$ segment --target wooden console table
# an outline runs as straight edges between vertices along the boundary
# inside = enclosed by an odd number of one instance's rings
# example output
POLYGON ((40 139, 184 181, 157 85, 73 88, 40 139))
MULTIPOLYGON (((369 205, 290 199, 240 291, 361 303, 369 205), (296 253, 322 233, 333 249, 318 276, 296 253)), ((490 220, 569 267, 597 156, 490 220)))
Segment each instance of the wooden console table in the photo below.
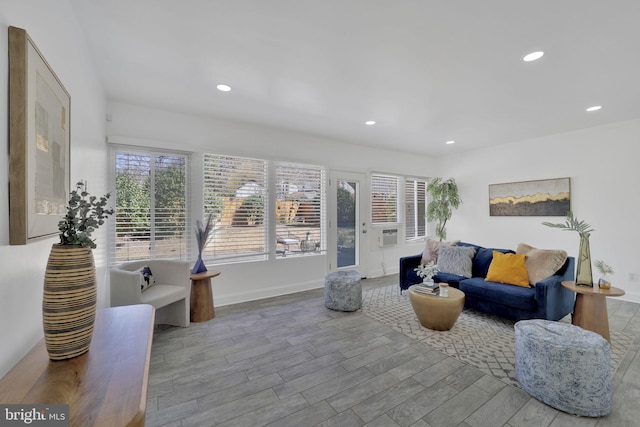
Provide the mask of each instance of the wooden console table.
POLYGON ((193 322, 203 322, 214 318, 215 314, 211 284, 211 278, 219 276, 221 271, 212 270, 195 274, 191 274, 190 277, 192 282, 191 286, 190 309, 190 320, 193 322))
POLYGON ((562 286, 571 291, 576 292, 574 311, 572 315, 572 324, 587 330, 598 333, 610 343, 610 334, 606 301, 607 296, 615 297, 625 295, 624 290, 613 287, 609 289, 601 289, 595 285, 593 287, 587 286, 577 286, 574 281, 563 281, 562 286))
POLYGON ((0 402, 6 404, 69 404, 70 426, 143 426, 145 421, 149 364, 154 325, 154 309, 150 304, 98 309, 91 346, 88 352, 78 357, 62 361, 50 361, 43 339, 0 380, 0 402))

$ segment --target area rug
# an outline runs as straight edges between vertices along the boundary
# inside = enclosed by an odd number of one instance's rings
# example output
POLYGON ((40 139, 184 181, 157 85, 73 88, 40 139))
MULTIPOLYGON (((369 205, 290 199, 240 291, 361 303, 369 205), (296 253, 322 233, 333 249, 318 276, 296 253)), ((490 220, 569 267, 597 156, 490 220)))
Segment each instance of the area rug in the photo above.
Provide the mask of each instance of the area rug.
MULTIPOLYGON (((434 331, 421 326, 413 310, 406 290, 401 296, 398 285, 392 285, 363 292, 362 312, 410 338, 426 343, 435 349, 447 355, 477 368, 486 374, 490 375, 508 384, 518 386, 515 376, 515 344, 514 321, 490 315, 471 309, 464 309, 451 331, 434 331)), ((634 340, 634 336, 621 332, 611 331, 611 361, 612 377, 634 340)), ((569 322, 569 316, 561 321, 569 322)))

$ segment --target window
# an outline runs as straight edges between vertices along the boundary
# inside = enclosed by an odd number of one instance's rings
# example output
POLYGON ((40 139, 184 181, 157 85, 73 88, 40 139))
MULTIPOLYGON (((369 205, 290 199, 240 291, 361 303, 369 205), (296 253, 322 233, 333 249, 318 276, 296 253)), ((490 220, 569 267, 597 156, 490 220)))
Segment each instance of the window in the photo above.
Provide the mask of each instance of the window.
POLYGON ((278 162, 275 169, 276 181, 276 254, 283 257, 292 254, 306 254, 320 252, 325 248, 324 242, 325 196, 325 174, 323 168, 315 166, 278 162))
POLYGON ((405 181, 405 238, 408 240, 424 237, 426 236, 426 190, 427 182, 423 179, 415 179, 407 178, 405 181))
POLYGON ((116 206, 114 239, 116 244, 111 245, 112 263, 145 259, 172 258, 189 259, 192 232, 187 207, 189 203, 189 156, 180 154, 128 149, 115 149, 114 153, 115 169, 115 202, 116 206))
POLYGON ((267 193, 266 189, 267 169, 267 162, 263 160, 208 154, 204 154, 203 183, 204 211, 206 215, 212 214, 215 226, 211 234, 211 238, 203 253, 203 259, 213 264, 235 261, 265 259, 268 252, 267 237, 267 193))
POLYGON ((398 190, 398 178, 393 176, 377 175, 371 175, 371 211, 373 224, 394 223, 398 222, 397 196, 398 190))

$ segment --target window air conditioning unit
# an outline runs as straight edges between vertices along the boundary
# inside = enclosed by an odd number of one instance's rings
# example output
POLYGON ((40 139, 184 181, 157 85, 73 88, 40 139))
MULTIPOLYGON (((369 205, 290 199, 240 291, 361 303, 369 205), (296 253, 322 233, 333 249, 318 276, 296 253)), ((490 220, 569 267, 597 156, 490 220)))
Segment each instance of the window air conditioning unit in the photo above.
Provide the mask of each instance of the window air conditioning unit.
POLYGON ((398 228, 384 228, 379 230, 379 234, 378 241, 380 247, 392 246, 397 245, 398 241, 398 228))

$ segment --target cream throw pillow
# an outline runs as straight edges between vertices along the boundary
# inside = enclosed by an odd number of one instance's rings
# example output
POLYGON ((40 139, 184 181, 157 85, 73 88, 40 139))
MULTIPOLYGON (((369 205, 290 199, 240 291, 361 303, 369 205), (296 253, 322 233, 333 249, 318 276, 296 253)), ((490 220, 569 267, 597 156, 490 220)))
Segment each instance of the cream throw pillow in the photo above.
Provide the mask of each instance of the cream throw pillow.
POLYGON ((533 287, 539 281, 551 276, 563 266, 567 258, 567 252, 563 250, 539 249, 523 243, 520 243, 517 248, 516 253, 526 255, 527 257, 525 262, 527 269, 530 283, 533 287))
POLYGON ((460 241, 438 241, 430 238, 426 238, 425 241, 426 241, 421 260, 421 264, 426 265, 432 261, 437 264, 440 246, 454 246, 460 241))

